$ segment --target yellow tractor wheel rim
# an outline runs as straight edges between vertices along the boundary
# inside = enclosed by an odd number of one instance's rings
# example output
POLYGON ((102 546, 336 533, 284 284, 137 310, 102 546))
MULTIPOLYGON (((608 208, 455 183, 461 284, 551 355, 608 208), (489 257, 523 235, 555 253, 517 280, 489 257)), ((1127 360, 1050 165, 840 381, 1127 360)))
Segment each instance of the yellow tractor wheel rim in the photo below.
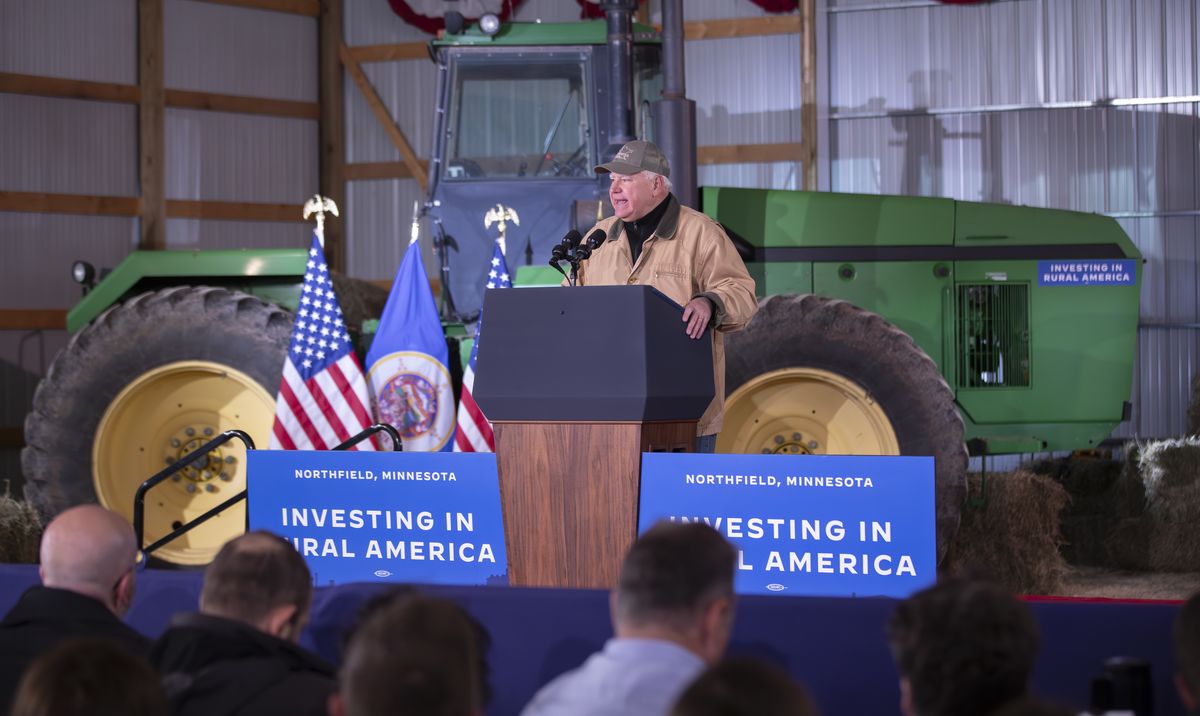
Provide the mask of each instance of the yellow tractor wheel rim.
MULTIPOLYGON (((165 365, 142 374, 119 393, 106 410, 97 427, 92 449, 93 481, 99 502, 132 521, 134 494, 142 482, 229 428, 247 431, 259 447, 266 446, 274 415, 274 399, 247 373, 210 361, 183 361, 165 365)), ((145 541, 147 545, 246 488, 246 451, 241 442, 233 439, 149 491, 145 500, 145 541)), ((203 565, 210 561, 222 544, 245 530, 245 506, 243 501, 157 550, 153 556, 181 565, 203 565)))
POLYGON ((717 451, 727 453, 876 455, 900 455, 899 444, 890 420, 868 392, 854 381, 827 370, 812 368, 787 368, 762 374, 742 385, 727 398, 723 426, 718 438, 717 451))

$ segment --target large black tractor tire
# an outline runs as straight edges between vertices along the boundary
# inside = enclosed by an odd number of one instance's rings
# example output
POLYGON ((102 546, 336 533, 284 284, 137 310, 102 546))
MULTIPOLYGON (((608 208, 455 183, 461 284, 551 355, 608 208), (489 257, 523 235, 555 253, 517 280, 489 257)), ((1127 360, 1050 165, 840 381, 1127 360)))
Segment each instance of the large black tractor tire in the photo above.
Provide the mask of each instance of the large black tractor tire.
MULTIPOLYGON (((110 308, 74 336, 66 348, 57 355, 35 393, 33 407, 25 422, 26 446, 21 454, 28 498, 45 520, 77 504, 98 502, 132 519, 134 491, 144 480, 223 431, 234 427, 248 432, 259 447, 266 447, 272 425, 274 396, 278 388, 292 323, 291 313, 251 295, 219 288, 183 286, 142 294, 110 308)), ((149 492, 146 502, 146 544, 245 489, 245 451, 235 439, 149 492)), ((244 502, 161 548, 155 556, 178 565, 206 564, 225 541, 244 530, 244 502)))
POLYGON ((717 446, 720 452, 757 453, 888 454, 934 456, 935 466, 938 559, 939 563, 958 527, 966 492, 965 474, 968 462, 962 419, 956 408, 953 393, 933 361, 905 333, 879 316, 846 302, 815 295, 780 295, 761 300, 759 311, 745 329, 726 337, 726 416, 717 446))

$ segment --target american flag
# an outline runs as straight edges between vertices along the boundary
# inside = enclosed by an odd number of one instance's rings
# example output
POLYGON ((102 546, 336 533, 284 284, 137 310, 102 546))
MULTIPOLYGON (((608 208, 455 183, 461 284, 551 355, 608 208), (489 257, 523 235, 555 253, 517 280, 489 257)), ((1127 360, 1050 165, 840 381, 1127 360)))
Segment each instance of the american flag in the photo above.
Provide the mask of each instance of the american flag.
MULTIPOLYGON (((495 445, 493 432, 490 424, 474 400, 472 392, 482 326, 482 312, 476 330, 476 336, 468 364, 464 372, 460 402, 457 418, 457 427, 454 450, 458 452, 487 452, 494 451, 495 445)), ((510 288, 512 283, 501 244, 497 240, 489 270, 486 288, 510 288)))
MULTIPOLYGON (((287 356, 284 363, 270 445, 272 449, 328 450, 367 428, 371 423, 369 411, 370 402, 366 380, 351 343, 319 240, 314 233, 287 356)), ((368 439, 355 446, 361 450, 374 450, 372 440, 368 439)))

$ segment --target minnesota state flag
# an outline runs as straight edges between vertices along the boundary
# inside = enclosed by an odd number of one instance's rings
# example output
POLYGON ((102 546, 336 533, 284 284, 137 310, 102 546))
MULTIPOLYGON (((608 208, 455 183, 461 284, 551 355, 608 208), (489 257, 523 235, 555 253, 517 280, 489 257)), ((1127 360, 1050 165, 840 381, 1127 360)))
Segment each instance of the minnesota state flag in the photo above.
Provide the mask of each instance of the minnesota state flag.
POLYGON ((410 242, 398 271, 381 318, 378 331, 366 358, 378 420, 393 425, 401 434, 404 451, 448 451, 452 449, 455 424, 455 407, 451 378, 448 369, 448 349, 426 272, 423 265, 419 244, 415 240, 410 242))

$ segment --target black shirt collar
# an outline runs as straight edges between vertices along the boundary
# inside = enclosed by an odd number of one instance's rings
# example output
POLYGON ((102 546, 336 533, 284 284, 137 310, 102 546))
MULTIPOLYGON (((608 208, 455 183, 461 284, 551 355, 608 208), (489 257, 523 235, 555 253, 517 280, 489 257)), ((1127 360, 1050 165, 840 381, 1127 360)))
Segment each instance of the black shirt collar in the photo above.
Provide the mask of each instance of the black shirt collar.
POLYGON ((652 235, 659 225, 667 211, 673 197, 669 193, 657 206, 641 219, 631 222, 627 225, 630 231, 630 233, 643 240, 652 235))

